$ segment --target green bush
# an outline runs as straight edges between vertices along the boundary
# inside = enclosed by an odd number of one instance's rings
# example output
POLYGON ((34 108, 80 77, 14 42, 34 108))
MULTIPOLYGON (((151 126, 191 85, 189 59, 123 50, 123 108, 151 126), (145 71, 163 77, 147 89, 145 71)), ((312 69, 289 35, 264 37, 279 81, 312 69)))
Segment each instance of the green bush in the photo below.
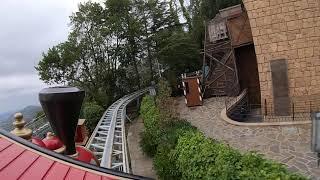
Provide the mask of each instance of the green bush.
POLYGON ((92 102, 84 104, 83 111, 83 115, 86 120, 85 122, 88 129, 90 133, 91 134, 99 121, 104 111, 103 107, 96 104, 97 103, 92 102))
POLYGON ((189 123, 185 121, 177 119, 163 120, 162 112, 156 105, 154 98, 147 96, 143 98, 140 112, 144 122, 145 128, 142 134, 141 146, 144 152, 153 158, 154 167, 160 179, 220 179, 224 180, 235 179, 250 179, 254 180, 267 179, 278 179, 282 180, 297 179, 307 179, 299 175, 290 172, 281 164, 265 159, 260 155, 250 152, 251 153, 242 154, 237 150, 217 141, 207 138, 189 123))
POLYGON ((140 145, 144 153, 149 156, 152 157, 156 154, 158 144, 156 140, 154 139, 154 135, 149 133, 148 132, 144 130, 141 134, 140 145))
POLYGON ((156 170, 158 175, 163 179, 176 179, 181 176, 181 174, 177 167, 175 162, 177 158, 175 155, 174 150, 180 136, 189 131, 196 131, 196 129, 189 123, 185 121, 179 120, 172 120, 174 121, 169 121, 163 122, 162 130, 160 134, 160 139, 156 153, 154 157, 154 166, 156 170))
POLYGON ((167 98, 171 96, 172 90, 171 90, 169 82, 163 79, 160 79, 158 85, 158 93, 157 97, 160 98, 167 98))
POLYGON ((145 128, 144 129, 140 143, 143 150, 148 156, 153 156, 156 154, 158 145, 162 143, 166 144, 172 148, 174 148, 178 138, 179 134, 181 134, 185 131, 191 129, 196 129, 191 126, 189 122, 179 120, 165 121, 159 110, 156 105, 153 97, 149 96, 145 96, 142 101, 140 112, 141 116, 143 119, 145 128))
POLYGON ((159 125, 160 117, 160 113, 158 109, 156 107, 153 97, 149 96, 145 96, 142 101, 141 107, 140 108, 140 112, 141 116, 143 119, 145 128, 142 134, 141 133, 142 138, 140 142, 141 147, 144 152, 149 156, 153 156, 155 155, 158 143, 159 135, 160 132, 158 127, 159 125))
POLYGON ((180 179, 181 177, 181 173, 176 165, 176 156, 174 151, 174 147, 173 149, 169 146, 168 146, 162 145, 164 146, 159 146, 153 160, 154 167, 157 173, 157 174, 161 179, 170 180, 180 179))
POLYGON ((259 155, 251 152, 252 153, 241 154, 239 151, 221 143, 209 139, 199 132, 188 132, 179 138, 175 151, 177 159, 176 163, 180 172, 182 173, 182 179, 223 179, 227 180, 232 179, 254 179, 258 180, 263 179, 307 179, 303 177, 289 172, 284 166, 278 163, 263 158, 259 155))

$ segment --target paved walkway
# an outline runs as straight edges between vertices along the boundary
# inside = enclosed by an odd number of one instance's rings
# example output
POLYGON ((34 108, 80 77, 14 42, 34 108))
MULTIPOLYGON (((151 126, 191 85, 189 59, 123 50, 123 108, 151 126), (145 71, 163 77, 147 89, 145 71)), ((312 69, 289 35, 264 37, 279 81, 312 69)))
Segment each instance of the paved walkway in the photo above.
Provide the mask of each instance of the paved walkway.
POLYGON ((152 178, 156 179, 156 174, 153 168, 153 163, 152 159, 144 155, 139 143, 140 139, 140 134, 143 130, 144 126, 141 118, 139 118, 135 120, 129 125, 128 132, 128 138, 127 136, 128 143, 128 147, 130 155, 132 171, 133 174, 152 178))
POLYGON ((317 167, 317 163, 316 154, 311 152, 310 147, 311 125, 296 125, 286 126, 248 127, 232 125, 220 118, 220 114, 224 106, 224 98, 214 98, 206 99, 203 106, 193 107, 189 108, 185 106, 185 102, 183 97, 178 97, 176 105, 181 118, 185 119, 190 122, 199 129, 207 136, 224 142, 242 151, 256 151, 259 153, 263 154, 268 158, 284 163, 293 171, 297 171, 310 177, 313 179, 320 179, 320 168, 317 167))

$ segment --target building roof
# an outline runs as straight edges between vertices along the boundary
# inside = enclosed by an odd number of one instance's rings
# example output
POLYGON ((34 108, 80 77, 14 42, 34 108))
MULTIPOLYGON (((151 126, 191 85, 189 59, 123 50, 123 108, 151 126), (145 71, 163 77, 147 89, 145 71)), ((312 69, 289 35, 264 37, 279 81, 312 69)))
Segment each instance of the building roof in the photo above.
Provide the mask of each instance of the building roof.
POLYGON ((20 179, 33 180, 41 179, 52 180, 68 179, 73 180, 100 180, 123 179, 149 179, 147 178, 133 175, 99 167, 84 163, 39 147, 25 140, 8 133, 0 129, 0 175, 1 179, 10 180, 20 179))

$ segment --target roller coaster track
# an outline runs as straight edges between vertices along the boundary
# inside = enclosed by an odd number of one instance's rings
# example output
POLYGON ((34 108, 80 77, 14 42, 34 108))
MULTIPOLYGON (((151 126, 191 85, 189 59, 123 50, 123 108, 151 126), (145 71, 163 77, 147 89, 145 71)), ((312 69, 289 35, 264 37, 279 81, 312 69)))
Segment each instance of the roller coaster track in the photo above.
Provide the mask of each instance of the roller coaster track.
POLYGON ((52 131, 51 127, 45 115, 44 114, 32 120, 26 124, 26 128, 27 127, 33 130, 33 136, 39 137, 42 138, 46 136, 47 132, 52 131))
MULTIPOLYGON (((155 94, 155 90, 152 88, 146 88, 125 96, 121 98, 112 104, 104 113, 88 141, 85 148, 87 148, 94 152, 94 153, 100 162, 101 167, 109 168, 128 173, 130 172, 128 160, 127 144, 126 143, 125 123, 127 115, 126 114, 126 106, 131 102, 135 100, 144 94, 150 91, 150 94, 155 94)), ((33 129, 33 136, 44 138, 48 131, 52 131, 51 127, 45 115, 42 115, 26 124, 27 127, 33 129)))
POLYGON ((126 114, 126 106, 130 103, 149 91, 152 92, 152 88, 145 88, 147 89, 140 90, 133 93, 125 96, 113 103, 104 113, 88 141, 85 148, 87 148, 94 152, 94 153, 100 162, 100 166, 128 173, 130 172, 128 157, 125 128, 126 114))

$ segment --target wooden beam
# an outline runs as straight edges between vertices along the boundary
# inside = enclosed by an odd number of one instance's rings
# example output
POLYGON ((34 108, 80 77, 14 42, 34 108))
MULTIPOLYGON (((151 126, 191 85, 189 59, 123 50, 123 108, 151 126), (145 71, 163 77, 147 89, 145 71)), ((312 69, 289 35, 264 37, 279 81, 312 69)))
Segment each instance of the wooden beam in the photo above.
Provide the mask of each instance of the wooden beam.
MULTIPOLYGON (((231 70, 232 71, 234 71, 234 69, 224 64, 214 57, 207 53, 204 54, 218 63, 231 70)), ((231 53, 229 53, 227 57, 230 57, 231 53)))

